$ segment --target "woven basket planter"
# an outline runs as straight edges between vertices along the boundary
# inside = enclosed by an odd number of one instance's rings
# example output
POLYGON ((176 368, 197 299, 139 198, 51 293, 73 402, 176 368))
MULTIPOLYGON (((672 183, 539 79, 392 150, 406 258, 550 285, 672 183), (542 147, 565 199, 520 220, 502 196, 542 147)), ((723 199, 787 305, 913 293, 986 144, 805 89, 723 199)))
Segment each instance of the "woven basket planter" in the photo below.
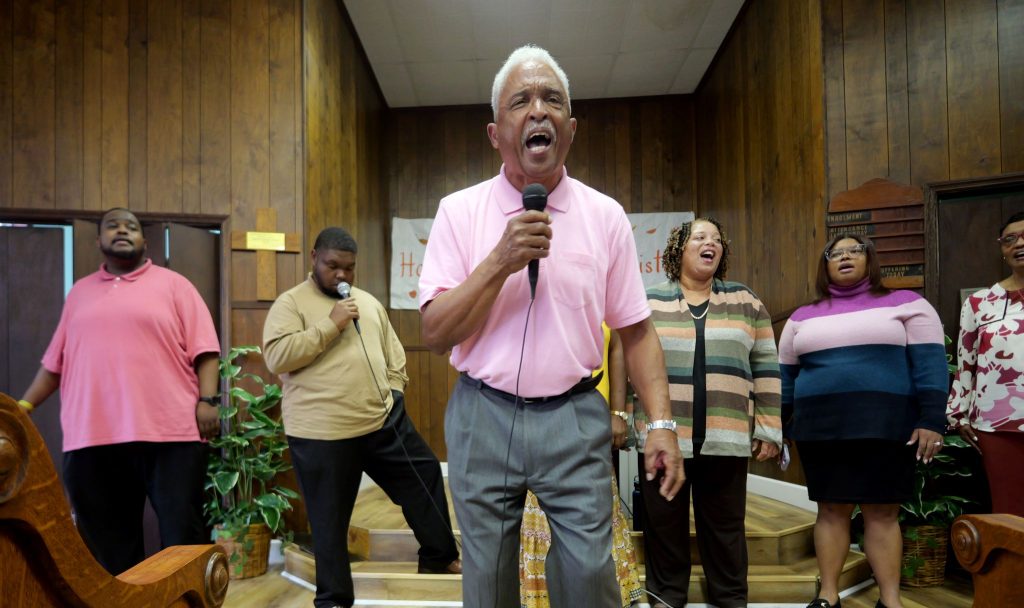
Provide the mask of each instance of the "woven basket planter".
POLYGON ((241 538, 224 538, 217 534, 216 543, 224 548, 229 560, 229 573, 231 579, 241 579, 259 576, 267 572, 271 534, 270 529, 263 523, 250 525, 241 538))
POLYGON ((903 530, 903 551, 901 584, 912 587, 926 587, 942 585, 944 581, 949 537, 949 530, 945 527, 925 525, 910 527, 903 530))

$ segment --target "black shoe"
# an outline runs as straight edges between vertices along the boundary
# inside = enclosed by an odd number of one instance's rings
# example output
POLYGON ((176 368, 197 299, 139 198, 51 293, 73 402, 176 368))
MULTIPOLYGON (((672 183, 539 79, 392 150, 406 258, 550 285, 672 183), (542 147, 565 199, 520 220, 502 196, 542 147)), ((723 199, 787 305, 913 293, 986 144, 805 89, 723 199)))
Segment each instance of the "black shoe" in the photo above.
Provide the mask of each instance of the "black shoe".
POLYGON ((808 604, 806 608, 841 608, 841 599, 837 599, 836 603, 833 604, 822 598, 815 598, 812 602, 808 604))
POLYGON ((421 564, 418 567, 418 574, 462 574, 462 564, 461 559, 456 559, 448 564, 440 567, 421 564))
POLYGON ((875 607, 876 608, 887 608, 883 602, 879 599, 876 604, 875 607))

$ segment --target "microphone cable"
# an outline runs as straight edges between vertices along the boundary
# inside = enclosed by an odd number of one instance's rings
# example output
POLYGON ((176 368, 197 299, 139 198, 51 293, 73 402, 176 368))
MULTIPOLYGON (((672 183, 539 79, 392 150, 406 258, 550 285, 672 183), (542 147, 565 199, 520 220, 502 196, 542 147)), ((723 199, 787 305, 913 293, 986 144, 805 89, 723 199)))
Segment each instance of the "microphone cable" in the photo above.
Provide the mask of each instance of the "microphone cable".
MULTIPOLYGON (((411 470, 418 481, 434 510, 440 518, 441 524, 445 527, 456 546, 460 557, 462 553, 461 543, 452 530, 450 523, 446 521, 442 512, 424 481, 416 469, 395 424, 391 426, 398 444, 402 451, 411 470)), ((357 335, 360 343, 372 378, 379 394, 383 408, 382 427, 387 424, 390 413, 386 407, 386 395, 378 382, 361 333, 357 331, 357 335)))
POLYGON ((519 392, 522 366, 524 358, 525 344, 534 298, 532 294, 528 306, 521 345, 521 350, 516 377, 515 400, 509 437, 507 445, 506 458, 504 470, 501 523, 498 548, 495 567, 495 608, 500 605, 499 591, 501 587, 497 580, 500 576, 500 566, 502 558, 506 509, 508 490, 508 474, 511 446, 513 439, 516 420, 520 406, 523 402, 519 392))

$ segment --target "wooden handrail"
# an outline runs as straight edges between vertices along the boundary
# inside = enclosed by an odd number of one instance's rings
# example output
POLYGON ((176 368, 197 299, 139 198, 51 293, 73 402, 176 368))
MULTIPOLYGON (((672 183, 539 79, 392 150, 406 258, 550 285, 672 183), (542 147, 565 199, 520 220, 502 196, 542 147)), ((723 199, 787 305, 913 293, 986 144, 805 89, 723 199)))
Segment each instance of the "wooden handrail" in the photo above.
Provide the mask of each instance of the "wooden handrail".
POLYGON ((27 414, 8 396, 0 393, 0 565, 0 595, 6 608, 62 607, 67 606, 105 608, 217 607, 223 603, 229 581, 227 560, 223 549, 215 545, 177 546, 167 548, 118 576, 107 573, 92 556, 74 525, 68 505, 45 444, 27 414))
POLYGON ((974 606, 980 608, 1011 606, 1024 606, 1024 586, 1021 582, 1024 577, 1024 518, 1007 514, 963 515, 954 522, 951 532, 953 548, 959 563, 973 575, 975 596, 974 606))

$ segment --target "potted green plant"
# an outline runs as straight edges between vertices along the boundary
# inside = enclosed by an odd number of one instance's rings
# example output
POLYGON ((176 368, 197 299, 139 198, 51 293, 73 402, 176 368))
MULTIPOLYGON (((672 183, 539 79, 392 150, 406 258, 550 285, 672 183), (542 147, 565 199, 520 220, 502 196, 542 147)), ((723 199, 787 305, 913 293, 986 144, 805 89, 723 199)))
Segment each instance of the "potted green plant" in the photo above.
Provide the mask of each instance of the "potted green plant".
POLYGON ((205 510, 209 523, 215 526, 217 542, 225 547, 232 565, 231 578, 245 578, 262 574, 267 570, 270 535, 281 530, 283 512, 292 508, 287 499, 299 497, 293 490, 271 483, 277 474, 290 468, 284 456, 287 445, 281 420, 271 412, 281 402, 282 394, 279 386, 265 381, 257 375, 242 372, 241 358, 261 352, 258 346, 241 346, 231 348, 227 356, 220 361, 220 375, 226 388, 220 407, 221 433, 209 444, 218 451, 212 454, 208 465, 206 487, 209 497, 205 510), (243 382, 256 388, 250 391, 238 385, 243 382))
POLYGON ((920 462, 916 463, 912 497, 900 505, 900 521, 903 532, 904 549, 900 583, 910 586, 919 587, 939 585, 944 582, 950 527, 953 521, 963 513, 965 507, 973 502, 969 498, 949 493, 955 491, 956 479, 971 476, 971 469, 958 459, 956 451, 970 447, 958 436, 945 436, 943 451, 936 455, 928 466, 920 462))
MULTIPOLYGON (((956 490, 956 478, 965 478, 971 476, 971 469, 956 456, 959 450, 970 447, 958 435, 943 436, 943 451, 936 455, 931 463, 926 465, 921 462, 916 463, 912 497, 901 505, 899 518, 903 535, 904 546, 901 573, 901 583, 908 586, 920 587, 940 585, 944 582, 950 527, 955 520, 973 500, 949 493, 956 490)), ((956 372, 953 355, 947 352, 946 356, 947 370, 951 375, 956 372)), ((947 334, 943 339, 948 349, 953 342, 947 334)))

